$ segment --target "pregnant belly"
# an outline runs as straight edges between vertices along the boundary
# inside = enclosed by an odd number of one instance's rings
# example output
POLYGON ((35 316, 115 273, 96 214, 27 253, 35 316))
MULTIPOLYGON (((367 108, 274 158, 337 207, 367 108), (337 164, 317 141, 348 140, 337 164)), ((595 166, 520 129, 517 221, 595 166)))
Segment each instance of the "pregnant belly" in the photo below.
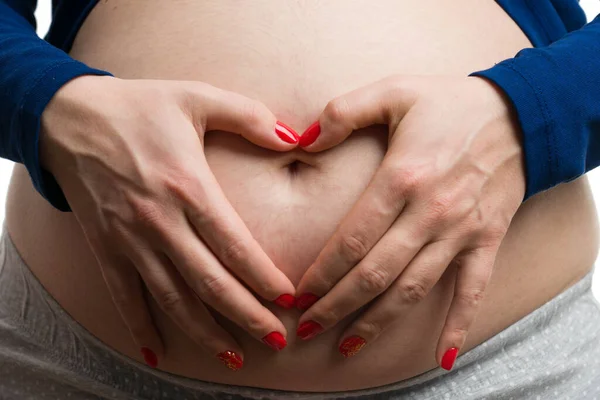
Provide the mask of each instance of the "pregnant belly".
MULTIPOLYGON (((486 68, 530 45, 524 35, 495 2, 476 0, 433 1, 339 1, 317 2, 291 1, 108 1, 99 2, 79 32, 71 54, 92 66, 108 70, 122 78, 143 78, 199 80, 261 100, 281 119, 300 132, 315 120, 330 98, 395 73, 465 75, 474 70, 486 68)), ((380 126, 357 131, 337 148, 311 155, 300 150, 282 154, 263 149, 225 131, 207 134, 205 155, 226 195, 275 264, 296 284, 372 177, 386 151, 386 130, 380 126)), ((216 316, 245 349, 245 367, 234 374, 204 353, 153 304, 157 324, 164 336, 168 352, 159 368, 181 375, 217 382, 291 390, 324 391, 358 389, 402 380, 435 367, 434 349, 453 290, 454 271, 450 269, 429 296, 357 356, 346 360, 337 352, 336 344, 344 328, 354 316, 308 343, 294 339, 299 312, 265 305, 280 317, 288 331, 289 347, 276 354, 222 317, 216 316)), ((588 270, 596 254, 595 216, 588 187, 580 180, 549 191, 546 197, 532 199, 520 209, 501 248, 487 298, 463 351, 475 346, 554 296, 588 270), (543 243, 560 244, 561 253, 537 249, 543 243), (570 234, 558 241, 551 233, 557 225, 570 234), (574 209, 567 220, 560 218, 560 204, 574 209)), ((33 191, 23 168, 17 165, 9 198, 8 228, 23 256, 47 289, 72 316, 109 346, 139 360, 139 355, 111 301, 95 261, 73 216, 55 211, 33 191)))

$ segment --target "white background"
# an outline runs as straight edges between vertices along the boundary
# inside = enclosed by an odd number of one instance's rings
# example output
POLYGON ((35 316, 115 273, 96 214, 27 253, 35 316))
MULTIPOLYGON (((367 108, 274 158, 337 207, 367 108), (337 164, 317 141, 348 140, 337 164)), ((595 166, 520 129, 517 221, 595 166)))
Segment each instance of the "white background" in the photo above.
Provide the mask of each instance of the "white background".
MULTIPOLYGON (((0 159, 0 222, 4 219, 5 209, 4 210, 5 199, 13 163, 4 159, 0 159)), ((47 30, 51 19, 50 6, 51 2, 48 0, 46 1, 39 1, 40 4, 36 13, 38 24, 38 33, 42 36, 47 30)), ((599 208, 600 202, 600 168, 588 173, 593 190, 597 208, 599 208)), ((596 0, 581 0, 580 2, 590 20, 600 13, 600 1, 596 0)), ((600 300, 600 272, 595 274, 593 288, 596 297, 600 300)))

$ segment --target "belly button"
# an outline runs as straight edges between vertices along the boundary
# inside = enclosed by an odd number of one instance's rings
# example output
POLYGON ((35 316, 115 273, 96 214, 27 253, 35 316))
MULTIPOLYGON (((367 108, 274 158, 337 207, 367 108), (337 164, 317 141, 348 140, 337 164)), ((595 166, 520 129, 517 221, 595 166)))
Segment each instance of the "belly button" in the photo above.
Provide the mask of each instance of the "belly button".
POLYGON ((311 169, 316 167, 316 165, 299 160, 293 160, 295 161, 291 161, 288 165, 287 163, 284 168, 287 168, 288 172, 292 177, 297 176, 307 171, 307 168, 311 169))
POLYGON ((300 161, 296 160, 287 165, 286 167, 287 167, 289 173, 294 176, 298 174, 300 168, 300 164, 304 164, 300 161))
POLYGON ((287 169, 288 173, 292 176, 298 175, 302 173, 308 169, 317 168, 318 166, 315 160, 314 160, 309 157, 303 157, 302 155, 298 157, 290 157, 283 166, 283 168, 287 169))

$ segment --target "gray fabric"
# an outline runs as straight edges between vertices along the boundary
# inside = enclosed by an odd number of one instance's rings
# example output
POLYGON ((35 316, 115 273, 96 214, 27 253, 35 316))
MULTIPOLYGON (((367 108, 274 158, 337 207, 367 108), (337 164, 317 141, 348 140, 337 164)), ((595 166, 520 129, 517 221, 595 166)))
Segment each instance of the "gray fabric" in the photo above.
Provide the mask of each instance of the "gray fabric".
POLYGON ((507 399, 600 399, 600 305, 591 293, 592 273, 552 300, 495 336, 458 358, 451 373, 438 368, 408 380, 361 391, 326 393, 289 392, 218 384, 183 378, 149 368, 117 353, 104 345, 68 316, 37 281, 19 255, 4 226, 0 242, 0 399, 289 399, 507 399))

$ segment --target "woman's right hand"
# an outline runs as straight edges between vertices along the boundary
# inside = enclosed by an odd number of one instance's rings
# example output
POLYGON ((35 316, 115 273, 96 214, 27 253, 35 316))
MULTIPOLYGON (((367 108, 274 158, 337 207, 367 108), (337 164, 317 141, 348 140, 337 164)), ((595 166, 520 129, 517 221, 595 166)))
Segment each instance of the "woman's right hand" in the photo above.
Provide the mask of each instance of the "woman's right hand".
POLYGON ((164 353, 164 348, 146 303, 142 281, 163 311, 201 347, 235 370, 243 365, 243 351, 232 336, 216 323, 206 305, 233 321, 254 337, 277 349, 285 347, 286 329, 280 320, 254 296, 245 284, 263 298, 283 306, 293 306, 295 288, 289 279, 271 261, 227 200, 210 169, 204 155, 204 133, 211 130, 221 130, 239 134, 255 144, 277 151, 287 151, 296 147, 299 138, 292 130, 277 122, 275 116, 260 102, 198 82, 147 80, 125 80, 112 77, 84 76, 73 80, 59 90, 43 113, 39 147, 41 165, 56 177, 98 261, 114 302, 148 364, 155 367, 164 353))

